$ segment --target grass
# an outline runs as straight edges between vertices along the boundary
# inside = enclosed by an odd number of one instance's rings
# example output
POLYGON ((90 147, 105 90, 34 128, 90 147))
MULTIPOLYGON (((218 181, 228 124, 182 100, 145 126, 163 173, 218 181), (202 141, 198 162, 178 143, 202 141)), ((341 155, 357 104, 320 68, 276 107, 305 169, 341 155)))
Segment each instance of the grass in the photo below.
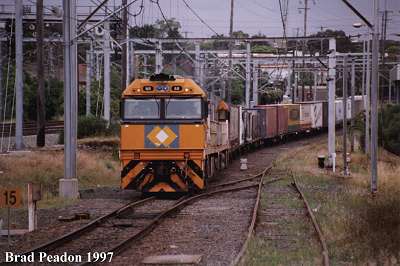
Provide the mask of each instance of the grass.
MULTIPOLYGON (((296 175, 312 207, 318 209, 315 214, 328 243, 328 247, 332 265, 349 264, 364 265, 368 263, 391 264, 400 262, 400 196, 400 158, 383 150, 379 150, 378 174, 379 178, 378 182, 379 192, 373 198, 369 192, 369 168, 367 156, 359 152, 355 152, 351 156, 350 171, 352 176, 348 177, 340 176, 343 168, 340 152, 337 157, 337 173, 333 174, 329 171, 317 168, 317 155, 322 154, 327 154, 326 141, 321 141, 291 150, 283 154, 277 161, 277 169, 288 169, 296 175)), ((340 149, 340 142, 336 148, 340 149)))
MULTIPOLYGON (((0 168, 3 172, 0 182, 0 186, 5 187, 21 187, 26 191, 27 183, 31 182, 35 183, 42 184, 42 200, 39 204, 40 207, 52 207, 61 205, 66 201, 58 198, 58 180, 64 176, 64 158, 63 151, 34 151, 29 153, 17 154, 9 154, 0 158, 0 168)), ((119 163, 113 156, 112 152, 108 151, 91 151, 79 150, 77 156, 77 173, 79 181, 79 189, 83 189, 104 186, 119 186, 119 163)))
MULTIPOLYGON (((257 233, 251 240, 245 255, 244 262, 240 265, 321 265, 321 259, 318 252, 319 250, 318 242, 309 239, 312 234, 312 227, 307 217, 300 214, 300 216, 294 216, 289 215, 284 217, 276 217, 271 219, 271 217, 266 219, 259 217, 259 222, 265 221, 275 223, 272 225, 268 225, 268 229, 263 231, 263 227, 257 228, 257 233), (283 237, 283 239, 278 240, 264 239, 262 232, 267 232, 279 238, 283 237)), ((289 193, 284 195, 274 196, 271 198, 267 191, 262 196, 260 203, 260 213, 266 210, 272 201, 276 207, 282 209, 302 211, 304 207, 303 202, 298 198, 296 194, 289 193)), ((285 178, 285 179, 266 185, 272 188, 284 188, 290 185, 291 179, 285 178)))
MULTIPOLYGON (((327 144, 325 140, 321 140, 283 152, 276 161, 272 171, 283 172, 288 171, 294 174, 312 208, 327 242, 331 265, 399 265, 400 259, 400 158, 384 150, 379 150, 378 175, 378 193, 373 197, 370 192, 370 180, 369 161, 366 155, 357 151, 351 154, 350 172, 352 176, 346 177, 342 176, 343 169, 340 138, 338 136, 337 151, 337 173, 323 169, 317 167, 317 157, 321 154, 327 154, 327 144)), ((260 235, 256 234, 251 241, 245 256, 244 265, 322 265, 320 246, 311 246, 307 242, 300 243, 300 247, 292 251, 283 250, 274 246, 260 235)), ((278 225, 284 227, 288 234, 304 231, 304 223, 295 223, 290 220, 278 225)), ((290 208, 299 208, 299 202, 283 196, 276 202, 290 208)), ((264 194, 261 199, 261 209, 268 205, 268 195, 264 194)), ((289 182, 285 180, 273 184, 280 186, 286 186, 289 182)))

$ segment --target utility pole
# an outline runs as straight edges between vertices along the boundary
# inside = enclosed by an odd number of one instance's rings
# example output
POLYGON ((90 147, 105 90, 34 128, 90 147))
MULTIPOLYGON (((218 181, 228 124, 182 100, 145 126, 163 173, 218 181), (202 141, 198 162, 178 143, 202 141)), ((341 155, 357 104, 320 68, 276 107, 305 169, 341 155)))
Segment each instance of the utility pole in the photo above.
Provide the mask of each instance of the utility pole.
POLYGON ((138 59, 134 52, 134 44, 133 42, 130 46, 130 57, 129 57, 131 61, 130 64, 130 78, 128 83, 130 83, 130 82, 132 78, 135 79, 137 78, 138 69, 137 66, 139 60, 138 59))
MULTIPOLYGON (((284 95, 288 96, 291 92, 292 82, 292 74, 293 70, 290 63, 288 61, 288 73, 286 81, 287 80, 286 86, 285 93, 284 95)), ((254 71, 253 72, 254 74, 254 71)))
POLYGON ((366 42, 367 41, 363 40, 363 48, 362 65, 362 82, 361 84, 362 88, 361 93, 362 91, 364 106, 364 110, 366 110, 366 96, 365 98, 366 92, 366 57, 366 42))
POLYGON ((196 42, 195 45, 195 77, 196 82, 200 83, 200 62, 201 58, 200 57, 200 43, 198 42, 196 42))
MULTIPOLYGON (((389 76, 389 99, 388 103, 391 104, 392 102, 392 79, 390 78, 390 74, 389 76)), ((0 98, 1 100, 1 96, 0 98)))
MULTIPOLYGON (((295 60, 293 60, 292 63, 292 70, 291 77, 292 75, 291 82, 293 86, 292 87, 291 95, 292 99, 292 104, 296 103, 295 92, 297 89, 297 81, 295 69, 296 65, 295 64, 295 60)), ((293 50, 293 58, 295 55, 295 50, 293 50)), ((297 41, 296 42, 297 44, 297 41)))
POLYGON ((15 16, 16 14, 15 23, 15 46, 16 74, 15 72, 16 78, 16 115, 15 136, 15 140, 16 150, 20 150, 24 148, 23 137, 23 75, 23 24, 23 11, 22 0, 15 0, 15 16))
POLYGON ((86 116, 89 116, 91 113, 91 90, 92 70, 92 55, 93 51, 92 49, 92 45, 91 43, 90 50, 86 52, 86 86, 85 90, 86 104, 85 103, 86 111, 86 116))
POLYGON ((379 71, 378 52, 379 54, 379 0, 374 0, 374 18, 372 52, 372 79, 371 86, 372 84, 371 95, 371 193, 377 193, 378 175, 377 163, 378 155, 378 109, 379 71))
MULTIPOLYGON (((228 103, 231 103, 231 99, 232 83, 232 79, 231 70, 233 66, 232 65, 232 55, 233 43, 231 39, 229 42, 229 53, 228 75, 228 82, 226 90, 226 99, 228 103)), ((234 0, 231 0, 230 15, 230 24, 229 37, 232 38, 233 36, 233 26, 234 6, 234 0)))
POLYGON ((37 137, 36 141, 37 147, 45 147, 45 126, 46 122, 45 113, 45 95, 44 72, 44 63, 43 65, 44 50, 43 37, 44 39, 43 18, 43 0, 37 0, 36 3, 37 8, 36 13, 37 18, 36 22, 37 38, 37 76, 38 84, 36 101, 37 115, 37 137))
POLYGON ((318 78, 318 74, 315 70, 314 72, 314 76, 313 74, 314 82, 313 97, 313 101, 317 101, 317 92, 318 78))
POLYGON ((246 62, 245 69, 246 73, 245 78, 245 106, 248 108, 250 108, 250 97, 251 79, 251 46, 250 42, 247 42, 246 45, 246 62))
POLYGON ((328 84, 328 111, 329 115, 328 120, 328 150, 330 163, 332 166, 333 172, 335 172, 336 159, 335 142, 335 108, 336 76, 336 39, 329 39, 329 44, 328 67, 329 67, 327 80, 328 84))
POLYGON ((356 91, 355 84, 355 59, 356 58, 352 57, 351 66, 351 129, 350 133, 351 141, 351 152, 354 152, 354 132, 354 125, 356 112, 355 111, 355 95, 356 91))
POLYGON ((156 68, 156 74, 158 74, 162 72, 163 66, 162 49, 162 42, 159 40, 157 43, 155 58, 156 68))
POLYGON ((371 41, 370 43, 371 38, 370 29, 368 29, 367 49, 367 53, 366 60, 367 58, 366 67, 366 109, 365 116, 366 114, 365 121, 366 119, 365 128, 365 150, 367 155, 369 155, 371 146, 370 139, 370 120, 371 98, 371 47, 371 41))
MULTIPOLYGON (((146 74, 148 74, 148 70, 147 66, 148 62, 147 57, 145 54, 143 57, 143 69, 144 73, 143 77, 145 78, 149 75, 146 74)), ((157 54, 156 55, 156 60, 157 58, 157 54)), ((156 52, 157 53, 157 49, 156 52)))
POLYGON ((292 103, 296 103, 298 100, 298 79, 299 73, 294 70, 294 86, 293 99, 292 103))
MULTIPOLYGON (((304 0, 304 8, 300 8, 303 9, 304 9, 304 19, 303 32, 303 36, 306 37, 307 37, 307 27, 308 9, 309 11, 308 4, 308 0, 304 0)), ((304 99, 305 83, 306 74, 305 72, 301 72, 302 82, 302 92, 301 94, 302 100, 304 103, 305 97, 304 99)), ((304 39, 302 52, 302 56, 304 57, 306 52, 306 39, 304 39)), ((303 58, 303 68, 305 68, 305 62, 303 58)))
POLYGON ((258 105, 258 66, 254 60, 253 62, 253 91, 252 100, 254 104, 254 105, 258 105))
POLYGON ((349 174, 348 170, 347 157, 347 115, 347 110, 348 90, 348 66, 347 68, 348 61, 348 57, 346 54, 343 58, 343 95, 342 99, 343 107, 343 164, 344 176, 350 175, 349 174))
POLYGON ((77 22, 76 17, 76 0, 63 0, 63 24, 64 46, 64 128, 64 178, 59 180, 59 190, 60 196, 70 198, 77 198, 79 194, 78 191, 78 181, 76 173, 77 130, 78 96, 77 71, 77 40, 75 39, 76 35, 77 22))
MULTIPOLYGON (((121 67, 122 71, 121 84, 121 91, 125 90, 126 86, 128 85, 127 78, 128 75, 127 70, 128 56, 127 58, 128 52, 128 42, 122 44, 121 67)), ((128 31, 128 11, 125 7, 122 11, 122 39, 125 39, 125 41, 129 38, 128 31)), ((122 6, 126 6, 127 4, 127 0, 122 0, 122 6)))
POLYGON ((104 45, 103 43, 104 59, 104 75, 103 79, 104 85, 104 93, 103 98, 104 108, 104 112, 103 116, 107 123, 108 127, 110 123, 110 31, 109 22, 105 20, 104 27, 104 32, 105 30, 103 37, 104 45))
MULTIPOLYGON (((4 92, 3 83, 3 60, 2 45, 2 41, 0 41, 0 120, 3 116, 3 90, 4 92)), ((4 122, 3 120, 2 122, 4 122)))

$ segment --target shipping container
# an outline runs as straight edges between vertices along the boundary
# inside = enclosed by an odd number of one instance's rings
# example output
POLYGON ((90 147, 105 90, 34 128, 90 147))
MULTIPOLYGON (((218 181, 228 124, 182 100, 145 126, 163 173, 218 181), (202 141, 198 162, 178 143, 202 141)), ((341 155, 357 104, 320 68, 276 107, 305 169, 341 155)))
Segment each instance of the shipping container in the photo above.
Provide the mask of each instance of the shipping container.
POLYGON ((258 109, 259 117, 258 122, 260 138, 263 139, 267 137, 267 111, 262 109, 260 109, 259 111, 258 109))
POLYGON ((263 124, 265 133, 264 136, 266 138, 273 138, 277 136, 278 134, 278 124, 277 117, 278 119, 277 113, 277 109, 278 111, 277 105, 258 105, 260 106, 256 106, 256 108, 264 110, 265 114, 265 119, 263 124))
POLYGON ((251 129, 249 133, 250 138, 249 136, 247 139, 248 142, 252 142, 265 137, 265 126, 266 114, 265 110, 261 109, 246 109, 246 110, 250 115, 250 127, 251 129))
POLYGON ((313 103, 311 107, 311 127, 315 129, 321 128, 323 125, 323 104, 322 102, 320 103, 313 103))
POLYGON ((284 104, 286 105, 282 105, 288 110, 288 131, 289 133, 299 131, 300 127, 300 105, 298 104, 284 104))
POLYGON ((303 130, 310 129, 311 127, 312 120, 311 118, 311 114, 312 104, 308 103, 301 103, 300 106, 300 128, 303 130))
POLYGON ((342 100, 335 100, 335 118, 336 124, 340 124, 343 120, 343 104, 342 100))
POLYGON ((236 147, 240 145, 240 106, 236 106, 232 105, 230 108, 229 123, 229 139, 231 147, 235 148, 236 147))
POLYGON ((356 116, 359 114, 363 112, 364 108, 364 100, 363 96, 355 96, 355 110, 356 116))
POLYGON ((348 119, 351 119, 352 117, 352 103, 351 98, 347 100, 347 114, 346 114, 348 119))
POLYGON ((249 111, 245 110, 242 111, 243 129, 243 136, 242 134, 243 143, 251 142, 252 139, 251 134, 251 114, 249 111))
POLYGON ((276 105, 277 111, 277 131, 278 135, 282 135, 287 134, 288 130, 288 109, 286 108, 282 105, 276 105))

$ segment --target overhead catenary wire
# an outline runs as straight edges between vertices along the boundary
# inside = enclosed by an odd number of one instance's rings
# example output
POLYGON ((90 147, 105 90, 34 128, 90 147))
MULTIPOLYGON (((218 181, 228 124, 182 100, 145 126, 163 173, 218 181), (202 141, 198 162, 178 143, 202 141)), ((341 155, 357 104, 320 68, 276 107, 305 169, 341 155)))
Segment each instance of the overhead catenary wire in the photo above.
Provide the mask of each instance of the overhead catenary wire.
MULTIPOLYGON (((171 27, 170 24, 165 16, 165 15, 159 3, 159 0, 150 0, 151 2, 156 4, 162 16, 162 17, 166 24, 170 32, 174 32, 173 31, 171 27)), ((177 57, 181 55, 183 53, 190 58, 193 62, 198 61, 198 60, 193 58, 176 40, 175 42, 176 46, 181 50, 181 53, 176 56, 177 57)))
POLYGON ((218 36, 219 34, 208 24, 199 16, 197 12, 190 7, 190 5, 185 1, 187 0, 182 0, 186 7, 199 19, 201 23, 202 23, 216 35, 218 36))

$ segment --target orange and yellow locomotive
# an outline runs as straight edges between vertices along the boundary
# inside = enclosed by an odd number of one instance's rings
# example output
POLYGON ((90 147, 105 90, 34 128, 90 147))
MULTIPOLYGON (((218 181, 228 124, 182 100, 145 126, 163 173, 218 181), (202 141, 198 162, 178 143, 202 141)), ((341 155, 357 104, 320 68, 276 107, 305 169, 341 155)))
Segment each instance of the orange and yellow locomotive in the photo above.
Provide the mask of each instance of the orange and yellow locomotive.
MULTIPOLYGON (((163 74, 159 74, 146 79, 138 79, 132 82, 123 92, 121 106, 121 125, 120 158, 122 164, 121 179, 121 187, 125 189, 134 189, 144 192, 184 192, 201 190, 205 188, 205 178, 209 173, 203 170, 207 167, 207 155, 208 103, 206 94, 192 79, 177 78, 163 74)), ((229 144, 219 148, 228 151, 229 144)))

